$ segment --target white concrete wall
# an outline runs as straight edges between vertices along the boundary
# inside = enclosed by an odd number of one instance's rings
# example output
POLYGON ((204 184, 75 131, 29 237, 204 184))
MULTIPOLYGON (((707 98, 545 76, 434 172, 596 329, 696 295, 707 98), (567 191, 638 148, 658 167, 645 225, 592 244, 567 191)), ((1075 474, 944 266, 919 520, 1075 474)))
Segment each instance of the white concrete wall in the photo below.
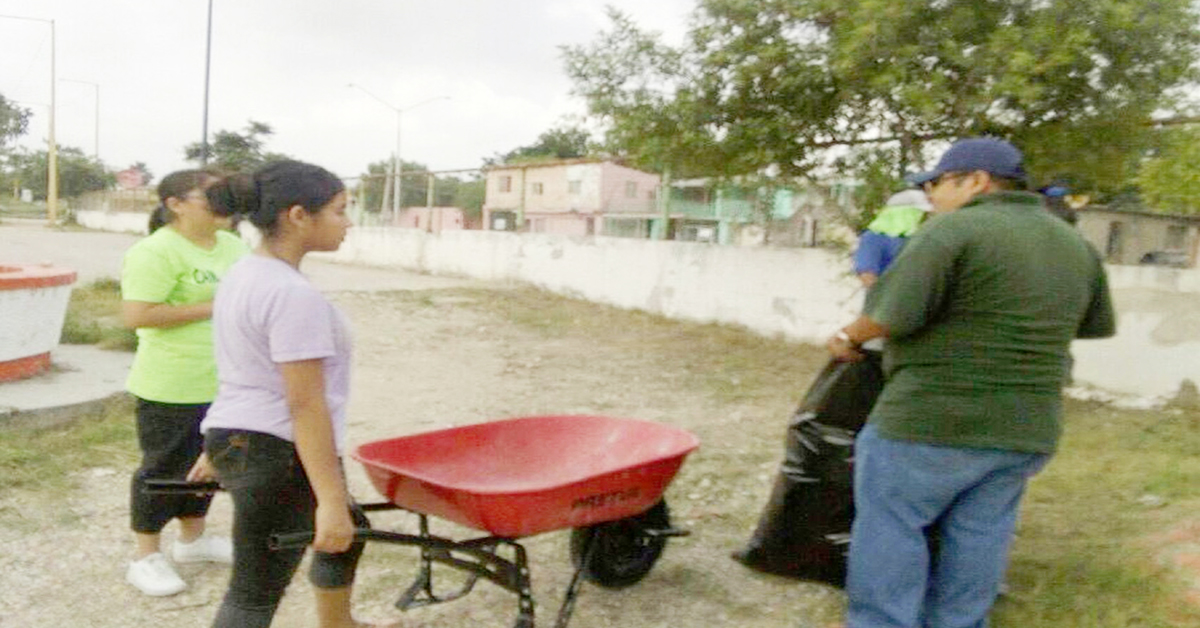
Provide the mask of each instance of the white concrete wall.
MULTIPOLYGON (((469 231, 431 235, 413 231, 367 228, 353 230, 341 249, 328 257, 342 262, 399 267, 435 274, 464 275, 482 279, 523 281, 559 293, 620 307, 640 309, 679 319, 737 324, 764 335, 778 334, 795 340, 819 342, 856 315, 863 296, 848 271, 846 256, 825 250, 752 248, 611 238, 570 238, 548 235, 469 231)), ((1075 342, 1075 381, 1118 392, 1149 396, 1173 395, 1184 378, 1200 383, 1200 271, 1112 265, 1108 269, 1119 318, 1119 334, 1112 339, 1075 342)))
POLYGON ((113 232, 143 234, 147 234, 150 215, 146 213, 120 212, 112 212, 96 210, 80 210, 75 212, 75 220, 79 225, 93 229, 113 232))
MULTIPOLYGON (((484 231, 450 231, 439 234, 382 227, 354 228, 338 252, 319 255, 336 261, 498 281, 522 281, 559 293, 625 308, 635 308, 675 318, 740 325, 759 333, 818 343, 857 314, 862 295, 850 273, 846 255, 823 250, 754 248, 599 237, 586 238, 484 231)), ((1117 392, 1148 396, 1173 395, 1184 378, 1200 384, 1200 270, 1110 265, 1108 271, 1119 315, 1119 334, 1113 339, 1075 342, 1076 381, 1117 392)))

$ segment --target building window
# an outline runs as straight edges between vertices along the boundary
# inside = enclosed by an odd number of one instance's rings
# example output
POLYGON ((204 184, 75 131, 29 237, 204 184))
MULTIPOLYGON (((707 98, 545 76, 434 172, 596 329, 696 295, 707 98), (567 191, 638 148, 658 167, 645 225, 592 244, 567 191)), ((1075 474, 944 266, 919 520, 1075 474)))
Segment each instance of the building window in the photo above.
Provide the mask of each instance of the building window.
POLYGON ((1185 249, 1187 226, 1167 226, 1165 248, 1167 250, 1181 250, 1185 249))
POLYGON ((582 182, 578 180, 568 181, 568 192, 571 194, 580 194, 582 189, 582 182))
POLYGON ((499 192, 512 192, 512 176, 502 176, 499 180, 499 192))
POLYGON ((625 198, 636 198, 637 194, 637 183, 633 181, 629 181, 625 183, 625 198))
POLYGON ((542 182, 535 182, 531 184, 531 193, 535 195, 542 195, 544 191, 544 187, 542 182))

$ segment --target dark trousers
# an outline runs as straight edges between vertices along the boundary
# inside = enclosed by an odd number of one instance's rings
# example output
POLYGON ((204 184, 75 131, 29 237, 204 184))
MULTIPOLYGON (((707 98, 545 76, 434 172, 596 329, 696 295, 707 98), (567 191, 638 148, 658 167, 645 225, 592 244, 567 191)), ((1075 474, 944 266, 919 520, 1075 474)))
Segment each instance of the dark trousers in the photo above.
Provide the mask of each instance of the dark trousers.
MULTIPOLYGON (((272 550, 269 545, 270 535, 297 532, 313 532, 315 525, 316 500, 293 443, 264 433, 241 430, 213 429, 207 432, 205 446, 222 486, 231 496, 234 508, 233 540, 234 562, 229 587, 213 624, 213 628, 265 628, 270 625, 272 617, 304 555, 304 548, 272 550)), ((317 588, 341 588, 352 584, 357 564, 363 550, 363 542, 356 542, 347 552, 336 554, 316 552, 311 563, 310 580, 317 588)), ((367 527, 366 518, 358 508, 352 508, 356 526, 367 527)))
POLYGON ((203 440, 198 427, 210 404, 172 404, 150 401, 138 398, 136 408, 136 422, 139 445, 143 456, 141 464, 132 477, 131 488, 131 528, 135 533, 158 534, 172 518, 205 517, 211 502, 211 496, 152 494, 146 492, 144 482, 148 479, 170 479, 183 480, 202 451, 203 440))

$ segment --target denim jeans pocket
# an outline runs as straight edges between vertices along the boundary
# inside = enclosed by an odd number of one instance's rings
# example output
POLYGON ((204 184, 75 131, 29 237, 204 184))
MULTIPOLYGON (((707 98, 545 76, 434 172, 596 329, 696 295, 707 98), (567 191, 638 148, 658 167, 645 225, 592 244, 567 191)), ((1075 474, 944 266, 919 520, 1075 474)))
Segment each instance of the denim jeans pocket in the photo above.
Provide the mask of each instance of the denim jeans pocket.
POLYGON ((205 446, 221 483, 228 491, 260 484, 289 480, 296 469, 296 456, 294 446, 289 442, 270 435, 240 430, 214 430, 209 431, 205 446))
POLYGON ((242 473, 246 470, 249 451, 249 439, 246 434, 222 430, 215 430, 206 437, 205 445, 211 462, 216 470, 222 475, 242 473))

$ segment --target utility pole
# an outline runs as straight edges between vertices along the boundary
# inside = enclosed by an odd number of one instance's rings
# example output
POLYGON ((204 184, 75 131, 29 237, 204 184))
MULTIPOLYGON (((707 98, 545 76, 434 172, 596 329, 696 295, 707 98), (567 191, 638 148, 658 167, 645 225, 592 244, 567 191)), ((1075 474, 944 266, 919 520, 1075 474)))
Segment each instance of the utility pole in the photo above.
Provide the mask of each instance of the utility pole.
POLYGON ((209 149, 208 136, 209 100, 210 71, 211 59, 212 23, 213 0, 208 0, 207 13, 206 55, 205 64, 204 91, 201 151, 201 167, 207 167, 209 149))
POLYGON ((358 89, 396 113, 396 136, 395 149, 392 160, 392 177, 394 181, 392 188, 392 213, 391 220, 393 224, 398 220, 402 201, 402 166, 401 149, 403 113, 418 107, 435 101, 449 99, 449 96, 440 96, 431 98, 406 107, 398 107, 393 105, 361 86, 351 82, 348 87, 358 89))
POLYGON ((56 102, 56 48, 54 19, 49 20, 51 31, 51 74, 49 120, 48 177, 47 203, 48 223, 52 226, 56 225, 58 220, 58 172, 55 116, 56 102))
POLYGON ((48 19, 9 15, 0 15, 3 18, 42 22, 50 25, 50 102, 48 116, 49 125, 48 142, 47 203, 48 224, 52 226, 57 225, 58 209, 58 176, 55 116, 56 102, 56 47, 55 24, 54 19, 48 19))

